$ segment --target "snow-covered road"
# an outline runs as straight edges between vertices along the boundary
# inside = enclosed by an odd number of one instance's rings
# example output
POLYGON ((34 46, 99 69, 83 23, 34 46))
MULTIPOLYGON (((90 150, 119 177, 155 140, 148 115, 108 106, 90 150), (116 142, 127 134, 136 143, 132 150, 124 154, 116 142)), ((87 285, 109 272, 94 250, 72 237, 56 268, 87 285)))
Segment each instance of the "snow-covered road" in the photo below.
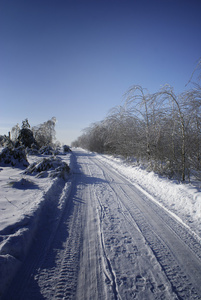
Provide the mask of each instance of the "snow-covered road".
POLYGON ((201 299, 201 248, 200 241, 192 231, 161 206, 152 200, 125 177, 114 170, 107 162, 96 155, 77 149, 72 156, 73 174, 70 194, 65 182, 59 185, 54 184, 51 191, 50 208, 43 216, 33 244, 22 266, 3 299, 77 299, 81 300, 100 299, 201 299), (58 207, 58 203, 62 202, 66 203, 61 216, 58 207))

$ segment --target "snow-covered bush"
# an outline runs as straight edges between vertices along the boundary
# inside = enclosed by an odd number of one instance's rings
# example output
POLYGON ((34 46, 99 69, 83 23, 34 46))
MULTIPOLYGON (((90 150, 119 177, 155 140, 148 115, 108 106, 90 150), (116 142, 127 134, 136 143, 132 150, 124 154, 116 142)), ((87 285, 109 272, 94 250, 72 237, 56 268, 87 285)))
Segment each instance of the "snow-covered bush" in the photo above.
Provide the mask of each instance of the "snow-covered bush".
POLYGON ((38 155, 39 154, 39 150, 37 145, 36 144, 32 144, 31 147, 32 148, 27 148, 26 150, 29 155, 38 155))
POLYGON ((18 167, 20 168, 27 167, 29 164, 27 160, 26 154, 25 150, 23 146, 16 148, 12 148, 8 147, 4 148, 0 154, 0 165, 6 166, 4 165, 10 165, 14 167, 18 167))
POLYGON ((8 140, 8 136, 7 138, 4 134, 4 136, 0 135, 0 146, 4 147, 6 144, 8 140))
POLYGON ((25 172, 27 174, 33 174, 38 176, 39 177, 44 177, 48 176, 53 177, 61 177, 65 179, 68 174, 69 174, 70 170, 69 166, 64 162, 60 159, 62 158, 52 156, 52 157, 47 158, 43 158, 43 159, 30 165, 25 172))
POLYGON ((45 146, 41 147, 39 151, 41 153, 39 154, 49 155, 53 155, 54 153, 54 149, 50 146, 45 146))
POLYGON ((20 131, 19 135, 17 139, 17 143, 18 143, 25 146, 26 147, 32 148, 30 147, 34 144, 37 144, 35 138, 34 138, 32 130, 31 130, 28 128, 22 128, 20 131))
POLYGON ((71 150, 69 146, 65 145, 63 145, 63 152, 66 153, 71 152, 71 150))
POLYGON ((62 149, 60 147, 56 147, 54 151, 54 155, 62 155, 63 153, 62 154, 62 149))

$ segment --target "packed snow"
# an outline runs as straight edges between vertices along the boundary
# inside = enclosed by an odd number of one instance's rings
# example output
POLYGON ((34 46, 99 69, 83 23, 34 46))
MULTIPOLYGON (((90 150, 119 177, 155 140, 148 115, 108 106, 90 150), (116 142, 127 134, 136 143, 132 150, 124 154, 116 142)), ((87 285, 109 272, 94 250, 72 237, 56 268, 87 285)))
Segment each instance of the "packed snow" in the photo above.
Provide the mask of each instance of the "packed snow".
MULTIPOLYGON (((58 185, 65 185, 65 191, 70 193, 71 187, 71 174, 75 171, 73 168, 73 152, 65 155, 58 155, 57 161, 53 156, 51 160, 49 155, 38 156, 28 155, 28 159, 30 166, 26 169, 9 166, 0 166, 0 188, 1 192, 0 205, 1 216, 0 223, 0 296, 9 285, 16 271, 26 255, 29 249, 30 244, 33 242, 38 223, 48 212, 48 206, 51 204, 49 199, 54 200, 57 194, 58 185), (65 176, 58 176, 62 170, 65 171, 65 164, 69 165, 71 170, 69 175, 65 176), (50 167, 48 171, 41 170, 41 159, 45 157, 42 164, 49 163, 50 167), (51 162, 54 167, 52 169, 51 162)), ((157 175, 152 172, 148 172, 144 169, 126 162, 121 158, 93 153, 93 156, 98 158, 101 162, 110 167, 110 170, 114 170, 118 173, 124 176, 141 191, 153 201, 157 203, 175 216, 180 222, 193 231, 197 239, 201 240, 201 190, 199 184, 195 185, 189 183, 185 184, 181 184, 175 181, 164 178, 157 175)), ((66 199, 61 196, 57 201, 57 205, 61 211, 64 209, 66 199)), ((88 152, 80 149, 78 151, 88 152)))
POLYGON ((157 201, 159 203, 169 211, 173 213, 179 220, 188 226, 201 238, 201 182, 195 181, 192 183, 180 183, 174 180, 170 180, 164 177, 158 175, 153 172, 148 172, 141 167, 133 165, 122 158, 105 155, 98 155, 101 159, 112 167, 117 171, 125 176, 134 184, 150 197, 153 201, 157 201))

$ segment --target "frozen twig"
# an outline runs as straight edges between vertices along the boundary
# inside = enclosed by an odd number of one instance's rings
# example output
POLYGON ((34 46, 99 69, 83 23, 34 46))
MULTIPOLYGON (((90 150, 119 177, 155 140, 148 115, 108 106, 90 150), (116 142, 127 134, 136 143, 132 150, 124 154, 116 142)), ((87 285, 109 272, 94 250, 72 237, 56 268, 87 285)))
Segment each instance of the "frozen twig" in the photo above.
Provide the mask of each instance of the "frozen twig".
POLYGON ((9 198, 5 197, 8 202, 17 208, 19 207, 14 204, 9 200, 7 199, 9 198))

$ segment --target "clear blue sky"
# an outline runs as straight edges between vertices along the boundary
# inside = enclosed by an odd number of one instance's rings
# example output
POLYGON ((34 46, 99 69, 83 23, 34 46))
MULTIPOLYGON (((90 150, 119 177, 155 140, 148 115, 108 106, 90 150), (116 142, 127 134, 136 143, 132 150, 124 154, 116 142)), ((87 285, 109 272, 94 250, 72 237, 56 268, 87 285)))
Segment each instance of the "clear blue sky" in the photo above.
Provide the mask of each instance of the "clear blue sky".
POLYGON ((112 107, 122 104, 122 96, 132 84, 140 84, 151 92, 159 90, 161 85, 168 83, 173 86, 177 92, 183 91, 201 55, 201 0, 193 0, 90 0, 0 0, 0 134, 6 134, 16 124, 27 118, 32 126, 42 123, 54 116, 59 120, 56 125, 57 139, 64 143, 69 144, 81 134, 81 130, 94 122, 104 119, 112 107))

